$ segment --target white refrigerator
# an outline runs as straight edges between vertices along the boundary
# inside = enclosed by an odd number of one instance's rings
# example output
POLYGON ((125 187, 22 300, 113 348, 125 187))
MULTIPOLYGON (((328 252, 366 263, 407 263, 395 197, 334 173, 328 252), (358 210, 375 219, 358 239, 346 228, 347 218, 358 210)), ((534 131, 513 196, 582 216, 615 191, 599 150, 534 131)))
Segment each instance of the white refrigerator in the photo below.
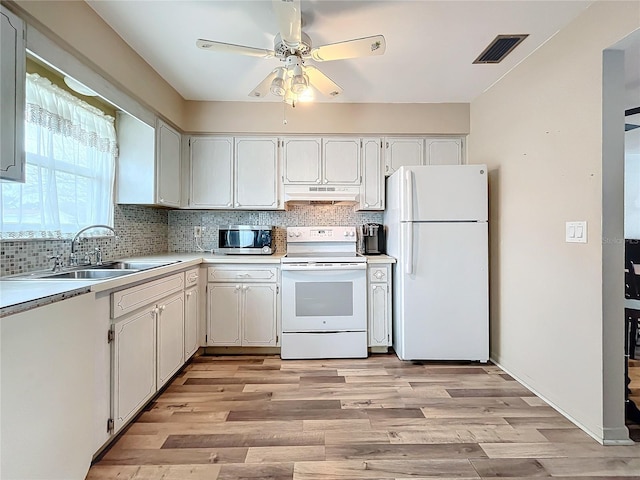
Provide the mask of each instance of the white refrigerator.
POLYGON ((386 206, 384 221, 387 237, 387 253, 396 258, 393 279, 393 348, 401 360, 466 360, 487 362, 489 353, 488 297, 488 193, 487 170, 486 165, 429 166, 401 167, 387 179, 386 206))

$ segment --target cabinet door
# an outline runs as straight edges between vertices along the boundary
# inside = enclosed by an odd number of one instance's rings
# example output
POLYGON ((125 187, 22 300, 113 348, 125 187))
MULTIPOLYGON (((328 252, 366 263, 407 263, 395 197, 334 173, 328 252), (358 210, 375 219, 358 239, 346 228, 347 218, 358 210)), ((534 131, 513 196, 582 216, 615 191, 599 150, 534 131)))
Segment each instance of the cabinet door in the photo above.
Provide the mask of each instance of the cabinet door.
POLYGON ((185 291, 185 307, 184 330, 184 361, 188 360, 199 348, 198 332, 199 321, 198 323, 199 313, 199 302, 198 287, 196 286, 185 291))
POLYGON ((207 344, 213 346, 241 346, 241 302, 240 298, 242 291, 240 284, 224 284, 208 283, 207 305, 208 327, 208 334, 207 344))
POLYGON ((369 210, 384 210, 385 205, 384 186, 384 179, 381 150, 381 142, 379 138, 364 138, 362 146, 363 179, 360 192, 360 209, 369 210))
POLYGON ((156 329, 155 306, 125 317, 114 325, 113 360, 113 392, 114 426, 116 432, 131 418, 135 415, 138 411, 156 392, 156 329))
POLYGON ((385 140, 385 174, 390 175, 394 172, 401 166, 416 166, 424 164, 424 138, 398 137, 387 137, 385 140))
POLYGON ((151 205, 156 203, 156 132, 155 128, 120 110, 116 115, 116 125, 118 144, 118 154, 116 192, 116 202, 122 204, 138 204, 151 205))
POLYGON ((157 184, 156 200, 159 205, 175 207, 180 207, 181 191, 181 137, 179 133, 168 125, 160 120, 158 120, 156 131, 156 136, 157 146, 156 150, 157 174, 157 184))
POLYGON ((388 326, 388 284, 384 283, 380 284, 369 284, 369 296, 368 301, 369 305, 368 324, 368 342, 370 347, 379 346, 388 346, 389 342, 387 324, 388 326))
POLYGON ((283 157, 284 155, 284 184, 298 184, 321 183, 321 140, 318 138, 289 138, 284 140, 283 157))
POLYGON ((196 208, 229 208, 233 206, 232 190, 233 180, 233 138, 227 137, 192 137, 190 141, 190 167, 191 177, 190 184, 191 188, 189 206, 196 208))
POLYGON ((184 296, 183 291, 179 293, 158 302, 157 308, 159 312, 157 316, 157 389, 160 389, 184 363, 184 296))
POLYGON ((242 286, 242 311, 243 315, 242 346, 275 346, 277 341, 276 303, 277 295, 277 284, 246 284, 242 286))
POLYGON ((26 59, 24 29, 24 22, 3 7, 0 11, 0 23, 1 47, 0 105, 0 179, 25 182, 24 134, 25 80, 25 65, 26 59))
POLYGON ((276 209, 280 207, 280 177, 278 165, 278 138, 235 138, 235 200, 234 207, 242 209, 276 209))
POLYGON ((325 138, 323 141, 323 183, 328 184, 345 184, 360 185, 360 138, 325 138))
POLYGON ((426 158, 425 163, 431 165, 455 165, 462 164, 462 138, 426 138, 426 158))

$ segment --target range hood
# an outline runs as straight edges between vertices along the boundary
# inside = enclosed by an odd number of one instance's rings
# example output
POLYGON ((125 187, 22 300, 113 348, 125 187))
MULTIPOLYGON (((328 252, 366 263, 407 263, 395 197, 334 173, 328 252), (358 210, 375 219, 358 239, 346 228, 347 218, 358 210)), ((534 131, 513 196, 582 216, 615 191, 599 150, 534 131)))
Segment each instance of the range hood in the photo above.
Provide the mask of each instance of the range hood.
POLYGON ((319 186, 297 185, 284 185, 284 199, 285 203, 328 203, 355 204, 359 202, 359 187, 339 186, 319 186))

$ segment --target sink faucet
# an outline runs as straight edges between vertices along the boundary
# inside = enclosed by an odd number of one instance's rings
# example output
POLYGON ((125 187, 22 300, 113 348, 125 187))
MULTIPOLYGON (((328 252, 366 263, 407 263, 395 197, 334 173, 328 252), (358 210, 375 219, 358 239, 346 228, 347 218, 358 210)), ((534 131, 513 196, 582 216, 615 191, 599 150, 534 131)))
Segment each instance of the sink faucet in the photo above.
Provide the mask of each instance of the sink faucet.
MULTIPOLYGON (((111 231, 116 239, 118 238, 116 231, 111 227, 107 225, 98 224, 94 225, 91 225, 81 229, 74 236, 71 243, 70 265, 78 265, 78 260, 76 254, 76 243, 79 239, 80 235, 86 231, 95 228, 101 228, 106 229, 111 231)), ((101 252, 98 256, 99 247, 97 247, 96 252, 96 256, 100 258, 96 259, 102 264, 101 252)))
POLYGON ((54 260, 53 266, 51 271, 53 272, 57 272, 61 270, 62 266, 62 264, 61 255, 60 256, 59 254, 48 257, 49 260, 54 260))

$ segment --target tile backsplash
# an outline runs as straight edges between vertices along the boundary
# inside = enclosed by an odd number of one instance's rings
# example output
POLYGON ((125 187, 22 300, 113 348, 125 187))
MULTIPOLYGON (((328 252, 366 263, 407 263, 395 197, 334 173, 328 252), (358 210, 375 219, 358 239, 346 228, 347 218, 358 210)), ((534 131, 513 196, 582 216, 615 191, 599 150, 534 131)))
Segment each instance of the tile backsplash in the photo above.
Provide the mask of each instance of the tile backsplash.
MULTIPOLYGON (((84 253, 93 251, 95 247, 100 246, 105 261, 122 257, 144 255, 164 252, 168 252, 168 210, 132 205, 115 205, 114 214, 114 227, 118 235, 117 241, 112 237, 91 238, 78 242, 77 251, 81 258, 84 253)), ((71 240, 32 240, 18 241, 12 240, 0 242, 0 275, 10 275, 49 268, 53 264, 49 257, 60 254, 67 265, 71 249, 71 240)), ((91 230, 86 233, 91 235, 91 230)))
POLYGON ((275 233, 275 246, 277 252, 284 252, 286 248, 285 232, 287 226, 328 225, 355 225, 372 222, 381 224, 383 216, 382 212, 353 212, 353 206, 344 205, 293 205, 286 211, 212 211, 174 210, 169 212, 169 250, 176 252, 193 252, 199 250, 194 238, 193 232, 195 226, 202 226, 202 238, 199 246, 208 251, 218 248, 218 226, 223 225, 273 225, 275 233))
MULTIPOLYGON (((193 231, 195 226, 202 226, 203 232, 200 247, 208 251, 218 247, 218 226, 235 224, 274 225, 276 252, 284 252, 286 247, 285 233, 288 226, 320 225, 355 225, 372 222, 382 223, 383 212, 354 212, 352 206, 330 205, 296 205, 285 211, 219 211, 169 210, 133 205, 116 205, 114 213, 114 227, 118 234, 118 239, 114 241, 112 237, 91 238, 79 242, 77 250, 80 256, 100 245, 105 260, 167 252, 196 252, 200 250, 194 239, 193 231)), ((52 264, 49 256, 60 254, 67 265, 71 247, 71 240, 35 240, 15 241, 0 241, 0 276, 11 275, 49 268, 52 264)))

